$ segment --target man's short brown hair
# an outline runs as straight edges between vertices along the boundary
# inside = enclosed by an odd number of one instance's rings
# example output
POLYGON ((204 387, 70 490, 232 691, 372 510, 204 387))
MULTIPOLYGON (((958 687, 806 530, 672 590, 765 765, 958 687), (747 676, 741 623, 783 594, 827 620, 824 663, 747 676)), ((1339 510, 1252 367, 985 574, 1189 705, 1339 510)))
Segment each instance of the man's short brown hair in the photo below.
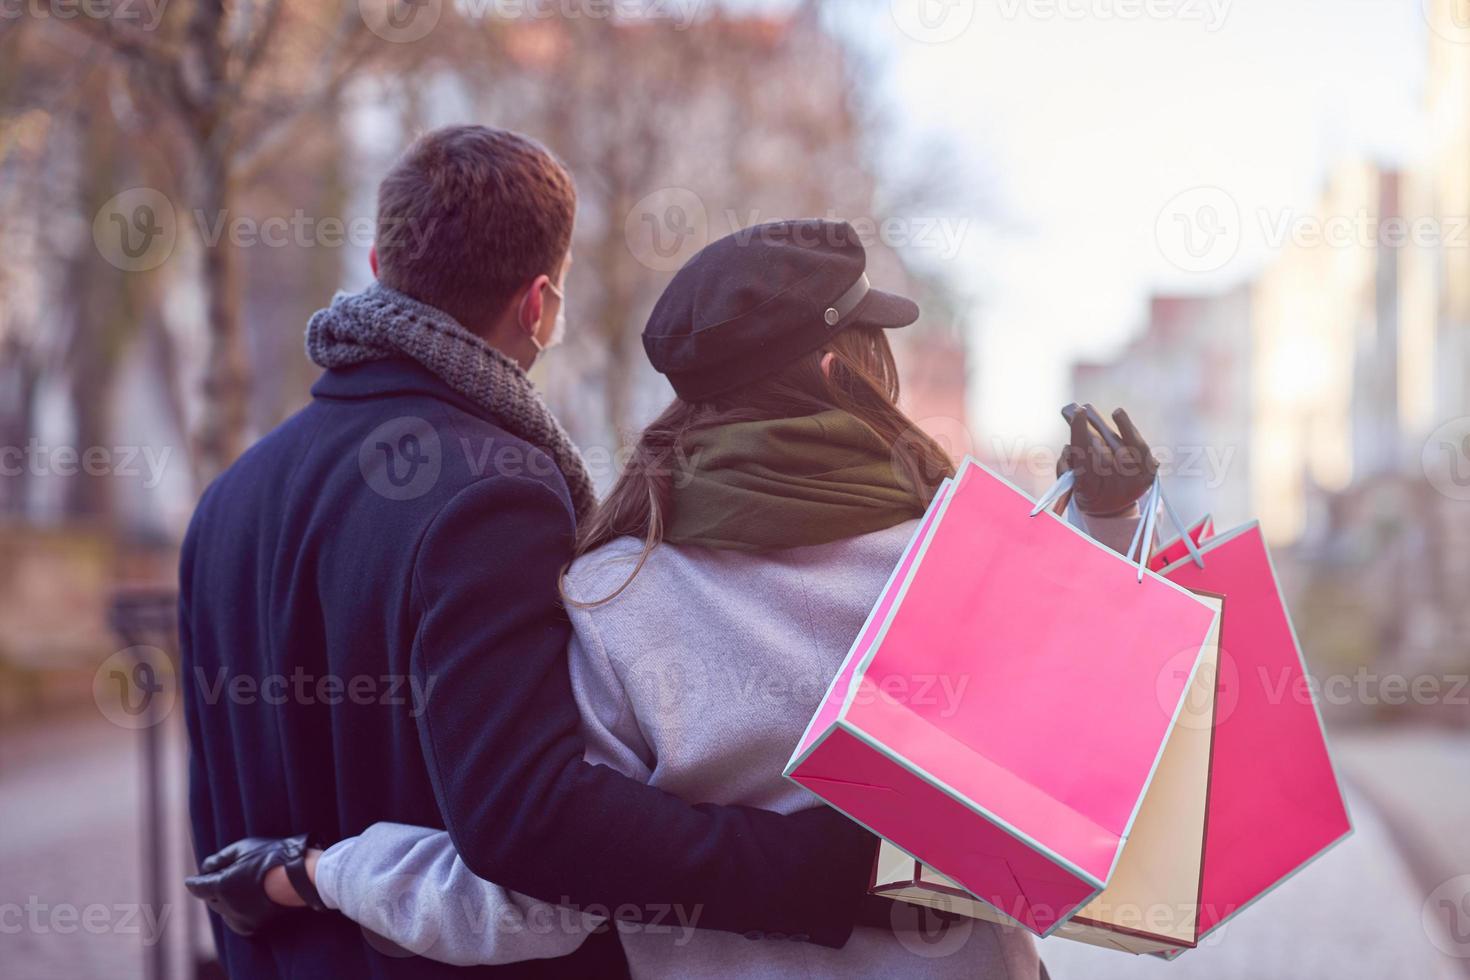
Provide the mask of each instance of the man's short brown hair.
POLYGON ((555 277, 570 247, 576 202, 574 183, 564 166, 540 144, 516 133, 482 126, 469 125, 440 128, 417 138, 390 171, 379 187, 376 241, 379 281, 477 328, 503 312, 516 291, 540 273, 555 277))

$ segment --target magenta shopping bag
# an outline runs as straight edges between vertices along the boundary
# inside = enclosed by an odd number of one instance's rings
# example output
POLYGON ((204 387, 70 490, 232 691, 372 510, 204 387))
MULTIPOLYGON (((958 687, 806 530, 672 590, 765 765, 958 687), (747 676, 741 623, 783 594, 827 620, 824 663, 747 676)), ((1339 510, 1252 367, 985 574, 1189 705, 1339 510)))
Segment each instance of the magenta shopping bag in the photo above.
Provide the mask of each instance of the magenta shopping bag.
POLYGON ((1201 563, 1183 559, 1163 569, 1163 575, 1184 586, 1223 594, 1213 750, 1199 920, 1203 937, 1350 834, 1351 822, 1328 751, 1322 723, 1299 646, 1260 527, 1254 522, 1206 540, 1199 548, 1201 563))
POLYGON ((953 482, 941 488, 786 769, 787 776, 1037 934, 1046 935, 1106 887, 1217 619, 1216 608, 1093 540, 978 463, 967 458, 953 482))

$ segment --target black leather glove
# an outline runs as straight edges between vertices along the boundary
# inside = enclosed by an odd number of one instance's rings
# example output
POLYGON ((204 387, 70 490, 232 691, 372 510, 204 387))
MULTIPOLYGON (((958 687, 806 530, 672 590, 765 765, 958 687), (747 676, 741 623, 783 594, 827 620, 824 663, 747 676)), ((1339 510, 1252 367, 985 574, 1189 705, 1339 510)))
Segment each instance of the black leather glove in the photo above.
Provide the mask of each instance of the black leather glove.
POLYGON ((253 936, 281 917, 301 910, 276 904, 266 894, 265 877, 274 867, 283 866, 292 885, 311 909, 322 910, 324 906, 305 869, 305 857, 309 848, 306 833, 288 838, 248 837, 235 842, 204 859, 197 875, 186 878, 186 889, 220 916, 231 930, 243 936, 253 936))
POLYGON ((1062 409, 1062 414, 1071 427, 1071 441, 1063 450, 1058 461, 1058 476, 1069 468, 1076 474, 1073 496, 1079 509, 1085 514, 1097 517, 1114 516, 1126 511, 1150 489, 1158 470, 1158 464, 1148 445, 1123 409, 1119 408, 1112 414, 1119 431, 1114 431, 1091 404, 1080 406, 1074 403, 1062 409))

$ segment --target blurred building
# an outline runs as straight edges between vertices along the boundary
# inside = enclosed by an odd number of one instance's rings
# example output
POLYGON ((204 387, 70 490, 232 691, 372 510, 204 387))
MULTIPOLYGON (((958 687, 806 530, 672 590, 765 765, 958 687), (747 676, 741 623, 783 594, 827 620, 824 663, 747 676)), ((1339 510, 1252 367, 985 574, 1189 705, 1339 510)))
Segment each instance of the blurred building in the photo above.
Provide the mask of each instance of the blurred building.
MULTIPOLYGON (((1245 292, 1249 309, 1233 307, 1242 290, 1221 297, 1155 298, 1144 332, 1113 361, 1077 364, 1073 380, 1078 397, 1109 405, 1139 403, 1130 395, 1145 389, 1155 404, 1138 406, 1140 425, 1166 445, 1208 444, 1241 452, 1222 486, 1206 496, 1190 488, 1176 492, 1202 508, 1217 499, 1222 512, 1259 516, 1269 537, 1279 544, 1329 532, 1332 497, 1362 483, 1418 474, 1423 441, 1437 427, 1470 414, 1470 47, 1431 31, 1426 96, 1428 139, 1423 153, 1398 171, 1359 161, 1332 170, 1321 197, 1307 213, 1291 216, 1280 252, 1245 292), (1246 407, 1244 411, 1215 404, 1216 391, 1246 407)), ((1430 0, 1434 23, 1470 23, 1470 0, 1430 0)))
POLYGON ((1402 220, 1399 174, 1356 163, 1334 172, 1320 201, 1253 287, 1250 346, 1256 381, 1252 386, 1249 446, 1253 463, 1252 502, 1272 540, 1293 540, 1305 530, 1307 492, 1314 487, 1340 491, 1354 479, 1391 471, 1400 463, 1402 439, 1397 391, 1399 356, 1399 247, 1385 241, 1384 231, 1402 220))
MULTIPOLYGON (((1416 216, 1427 237, 1413 247, 1404 249, 1401 265, 1400 329, 1402 337, 1399 379, 1400 412, 1406 431, 1419 442, 1440 424, 1470 413, 1470 45, 1455 43, 1430 30, 1426 93, 1427 139, 1423 155, 1407 167, 1403 188, 1406 213, 1416 216)), ((1430 22, 1470 24, 1470 0, 1431 0, 1430 22)))
MULTIPOLYGON (((1075 366, 1076 395, 1102 405, 1135 404, 1143 431, 1167 447, 1200 444, 1241 449, 1220 487, 1203 494, 1187 479, 1170 483, 1193 510, 1214 509, 1224 523, 1257 515, 1271 540, 1300 634, 1319 673, 1394 672, 1411 677, 1453 679, 1470 665, 1470 527, 1463 502, 1428 478, 1420 456, 1432 431, 1470 416, 1470 48, 1431 31, 1426 97, 1429 138, 1421 154, 1397 171, 1358 161, 1334 167, 1315 206, 1290 218, 1280 250, 1255 281, 1220 296, 1154 298, 1145 330, 1114 360, 1075 366)), ((1425 706, 1416 702, 1363 698, 1327 710, 1368 721, 1425 706)), ((1470 24, 1470 0, 1432 0, 1435 22, 1470 24)), ((1470 709, 1441 697, 1432 707, 1451 722, 1470 723, 1470 709)))
MULTIPOLYGON (((1409 234, 1395 249, 1378 245, 1373 283, 1380 327, 1393 320, 1393 339, 1394 377, 1365 371, 1360 359, 1353 408, 1359 435, 1355 464, 1340 484, 1306 487, 1303 536, 1283 557, 1288 574, 1296 579, 1298 627, 1316 638, 1318 651, 1341 669, 1368 667, 1412 677, 1452 680, 1470 667, 1470 530, 1465 500, 1445 490, 1443 474, 1427 471, 1426 442, 1432 432, 1470 417, 1470 46, 1431 32, 1426 94, 1429 139, 1423 152, 1392 185, 1382 177, 1380 200, 1387 212, 1394 196, 1409 234)), ((1366 719, 1429 709, 1450 722, 1470 726, 1470 711, 1462 697, 1432 696, 1426 701, 1356 703, 1347 707, 1366 719)), ((1470 0, 1431 0, 1430 23, 1470 25, 1470 0)), ((1385 341, 1390 331, 1380 328, 1376 339, 1385 341)))
MULTIPOLYGON (((1435 280, 1439 296, 1433 372, 1435 424, 1470 413, 1470 45, 1431 33, 1427 97, 1431 138, 1431 165, 1424 181, 1429 185, 1433 211, 1446 230, 1437 258, 1435 280)), ((1435 17, 1461 26, 1462 32, 1470 23, 1470 0, 1433 0, 1435 17)))
POLYGON ((1355 482, 1415 468, 1423 439, 1434 426, 1465 413, 1466 323, 1457 311, 1457 282, 1470 280, 1470 241, 1457 242, 1470 233, 1441 188, 1466 183, 1464 173, 1441 174, 1436 165, 1417 177, 1359 162, 1336 169, 1318 203, 1290 233, 1280 252, 1255 282, 1222 295, 1154 298, 1146 330, 1113 361, 1077 364, 1073 382, 1078 397, 1106 405, 1138 403, 1137 391, 1150 391, 1152 405, 1138 404, 1138 420, 1161 444, 1191 452, 1201 445, 1229 464, 1217 487, 1183 479, 1179 496, 1230 519, 1258 516, 1273 542, 1294 541, 1309 531, 1312 496, 1342 491, 1355 482))
POLYGON ((1244 520, 1249 512, 1249 455, 1243 441, 1249 429, 1249 395, 1252 369, 1250 345, 1250 292, 1243 287, 1217 294, 1200 296, 1155 296, 1150 300, 1148 320, 1140 335, 1112 360, 1076 364, 1073 373, 1074 398, 1095 404, 1105 413, 1122 404, 1149 440, 1166 474, 1169 495, 1185 522, 1209 512, 1226 525, 1244 520))

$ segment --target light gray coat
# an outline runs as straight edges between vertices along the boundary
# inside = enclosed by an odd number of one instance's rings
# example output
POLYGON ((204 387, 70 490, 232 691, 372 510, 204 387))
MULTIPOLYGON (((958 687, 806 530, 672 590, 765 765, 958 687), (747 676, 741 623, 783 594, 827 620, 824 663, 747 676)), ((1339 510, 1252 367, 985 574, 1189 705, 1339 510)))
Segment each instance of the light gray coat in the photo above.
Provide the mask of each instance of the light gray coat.
MULTIPOLYGON (((569 651, 572 681, 583 720, 588 758, 692 802, 748 805, 786 813, 821 804, 817 798, 781 775, 784 766, 918 522, 894 528, 828 544, 759 555, 662 544, 618 598, 589 609, 570 609, 575 632, 569 651)), ((318 865, 318 887, 325 901, 374 931, 429 957, 457 964, 496 963, 563 955, 575 948, 598 920, 512 893, 468 873, 444 832, 382 823, 330 849, 318 865)), ((859 928, 841 950, 785 941, 753 941, 733 934, 697 930, 698 909, 678 909, 657 925, 618 924, 634 978, 894 977, 1035 980, 1040 970, 1034 943, 1023 931, 964 919, 941 935, 859 928)), ((637 540, 621 538, 576 562, 568 574, 568 592, 584 601, 607 596, 626 579, 642 546, 637 540)), ((1093 534, 1122 549, 1137 519, 1089 523, 1093 534)))

